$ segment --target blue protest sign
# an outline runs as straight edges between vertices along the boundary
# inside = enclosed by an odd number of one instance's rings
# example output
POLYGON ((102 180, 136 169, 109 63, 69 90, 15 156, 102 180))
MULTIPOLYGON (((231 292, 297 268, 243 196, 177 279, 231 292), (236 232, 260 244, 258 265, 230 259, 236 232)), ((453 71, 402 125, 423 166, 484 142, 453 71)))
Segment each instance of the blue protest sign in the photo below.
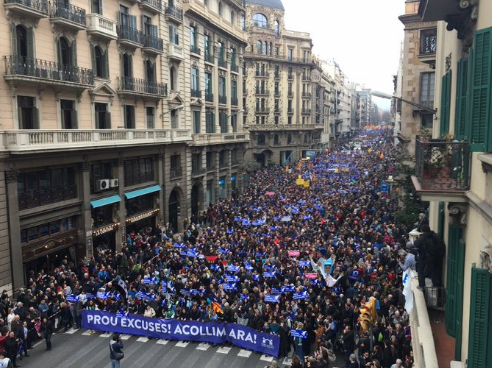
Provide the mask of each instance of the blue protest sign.
POLYGON ((384 192, 388 192, 388 184, 384 183, 381 185, 381 191, 384 192))
POLYGON ((297 330, 293 330, 295 329, 291 330, 291 336, 294 337, 298 337, 303 339, 307 339, 307 331, 297 330))
POLYGON ((305 291, 306 292, 298 293, 294 293, 293 295, 293 299, 296 300, 306 299, 310 297, 309 296, 307 292, 305 291))
POLYGON ((264 301, 267 303, 276 303, 280 302, 280 295, 271 295, 267 294, 266 296, 265 294, 264 301))
POLYGON ((116 333, 150 337, 158 339, 205 342, 215 344, 220 344, 225 342, 229 342, 241 348, 250 350, 277 357, 279 352, 280 340, 278 336, 262 333, 248 327, 236 324, 228 323, 203 323, 192 321, 183 321, 149 318, 138 315, 130 315, 118 317, 114 314, 100 311, 84 310, 82 313, 82 324, 83 328, 93 330, 116 333))

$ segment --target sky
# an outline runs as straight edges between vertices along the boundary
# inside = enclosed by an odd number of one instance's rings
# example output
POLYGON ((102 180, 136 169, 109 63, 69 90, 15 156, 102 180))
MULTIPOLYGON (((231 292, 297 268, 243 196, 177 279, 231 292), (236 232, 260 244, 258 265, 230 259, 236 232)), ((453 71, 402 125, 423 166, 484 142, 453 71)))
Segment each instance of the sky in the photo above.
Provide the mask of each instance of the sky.
MULTIPOLYGON (((366 87, 392 95, 393 91, 393 77, 397 72, 400 55, 401 43, 403 39, 403 24, 399 21, 398 16, 404 14, 404 0, 282 0, 285 10, 285 25, 288 30, 309 32, 313 40, 315 54, 323 59, 334 59, 351 82, 364 83, 366 87)), ((373 99, 381 108, 388 109, 391 101, 377 98, 373 99)))

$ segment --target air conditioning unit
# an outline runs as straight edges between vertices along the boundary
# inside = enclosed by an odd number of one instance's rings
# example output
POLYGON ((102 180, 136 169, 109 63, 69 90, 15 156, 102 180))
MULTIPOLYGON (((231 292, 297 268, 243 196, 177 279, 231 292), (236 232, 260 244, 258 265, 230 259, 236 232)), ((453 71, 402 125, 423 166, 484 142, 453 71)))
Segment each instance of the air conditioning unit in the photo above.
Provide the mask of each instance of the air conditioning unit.
POLYGON ((95 184, 95 191, 101 191, 106 190, 110 188, 110 180, 108 179, 100 179, 102 180, 97 180, 95 184))
POLYGON ((117 188, 119 185, 119 180, 117 179, 110 179, 110 187, 113 188, 117 188))

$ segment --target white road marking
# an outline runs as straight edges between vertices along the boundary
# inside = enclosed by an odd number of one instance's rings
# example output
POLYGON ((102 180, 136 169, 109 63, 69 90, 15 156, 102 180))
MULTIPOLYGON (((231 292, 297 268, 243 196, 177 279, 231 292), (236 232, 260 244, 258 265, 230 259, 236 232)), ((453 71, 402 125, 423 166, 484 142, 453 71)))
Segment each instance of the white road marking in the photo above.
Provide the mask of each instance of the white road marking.
POLYGON ((198 350, 207 351, 210 346, 210 344, 206 343, 201 343, 195 348, 198 350))
POLYGON ((261 361, 272 362, 273 360, 273 356, 265 355, 265 354, 261 356, 260 359, 261 361))
POLYGON ((187 346, 188 346, 189 342, 187 341, 179 341, 175 346, 179 347, 183 347, 183 348, 187 346))
POLYGON ((169 341, 169 340, 160 339, 155 343, 162 345, 167 345, 169 341))
POLYGON ((242 357, 249 358, 249 356, 250 356, 252 352, 248 350, 241 349, 238 354, 238 356, 242 357))
POLYGON ((144 342, 144 343, 149 341, 149 338, 145 337, 139 337, 136 341, 140 342, 144 342))
POLYGON ((217 353, 226 354, 230 353, 231 347, 220 347, 217 351, 217 353))

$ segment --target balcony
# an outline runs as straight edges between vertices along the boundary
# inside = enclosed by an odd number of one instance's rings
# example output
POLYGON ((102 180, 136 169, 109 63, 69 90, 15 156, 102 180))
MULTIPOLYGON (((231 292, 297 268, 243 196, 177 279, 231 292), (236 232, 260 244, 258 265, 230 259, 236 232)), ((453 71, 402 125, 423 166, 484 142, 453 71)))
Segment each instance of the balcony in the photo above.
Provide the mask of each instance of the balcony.
POLYGON ((202 92, 201 90, 193 89, 192 87, 191 92, 191 97, 194 98, 201 98, 202 96, 202 92))
POLYGON ((214 99, 214 97, 213 93, 205 93, 205 100, 206 102, 210 102, 213 103, 214 99))
POLYGON ((4 56, 5 72, 5 80, 13 82, 15 84, 29 84, 33 83, 57 86, 65 89, 81 91, 93 87, 94 83, 94 75, 92 69, 88 69, 72 66, 62 65, 56 62, 49 61, 31 58, 26 58, 16 55, 4 56))
POLYGON ((148 34, 142 34, 143 48, 144 51, 150 54, 157 55, 162 54, 164 49, 164 44, 162 39, 148 34))
POLYGON ((131 172, 127 173, 125 170, 124 183, 125 187, 127 187, 144 183, 155 181, 155 178, 154 171, 148 171, 140 173, 135 173, 131 172))
POLYGON ((170 170, 170 178, 173 179, 181 177, 183 175, 183 171, 181 167, 171 167, 170 170))
POLYGON ((238 106, 238 98, 236 97, 231 97, 231 105, 234 106, 238 106))
POLYGON ((136 29, 126 26, 117 26, 117 33, 119 38, 118 42, 123 45, 130 47, 135 48, 143 46, 143 36, 142 32, 136 29))
POLYGON ((160 13, 162 8, 162 0, 141 0, 140 3, 140 7, 145 10, 146 10, 155 14, 160 13))
POLYGON ((262 72, 256 71, 255 76, 258 77, 265 78, 269 78, 269 73, 267 72, 262 72))
POLYGON ((50 22, 54 25, 56 25, 61 28, 78 31, 86 28, 86 10, 71 4, 65 4, 65 1, 57 0, 50 3, 50 22))
POLYGON ((219 104, 227 104, 227 96, 223 95, 219 95, 219 104))
POLYGON ((309 81, 311 80, 311 76, 309 75, 307 75, 303 74, 302 77, 302 81, 309 81))
POLYGON ((13 153, 31 153, 35 151, 63 151, 78 150, 122 146, 120 147, 131 146, 158 145, 163 143, 182 142, 188 141, 192 138, 189 130, 180 130, 148 129, 142 130, 112 129, 101 129, 99 130, 24 130, 6 131, 0 132, 0 151, 9 151, 13 153))
POLYGON ((166 19, 167 18, 169 18, 181 23, 183 22, 183 10, 179 8, 171 6, 167 6, 165 10, 166 19))
POLYGON ((190 52, 193 54, 197 55, 201 55, 201 49, 198 47, 194 45, 191 45, 190 48, 190 52))
POLYGON ((225 59, 219 58, 218 61, 218 65, 219 67, 227 69, 227 61, 225 59))
POLYGON ((307 92, 302 92, 302 97, 305 98, 311 98, 311 93, 307 92))
POLYGON ((173 43, 169 43, 168 46, 168 58, 180 61, 184 59, 184 55, 183 48, 180 46, 173 43))
POLYGON ((256 88, 256 92, 255 90, 256 95, 262 96, 266 96, 270 94, 268 89, 266 89, 256 88))
POLYGON ((118 94, 122 95, 126 95, 139 96, 144 98, 157 99, 167 96, 167 84, 144 80, 131 77, 122 76, 121 78, 117 78, 118 90, 118 94))
POLYGON ((448 141, 441 139, 429 139, 417 138, 416 143, 416 155, 415 174, 412 178, 416 190, 424 201, 433 201, 456 202, 464 201, 464 193, 470 188, 470 155, 468 142, 448 141))
POLYGON ((76 186, 66 186, 68 187, 56 188, 51 188, 43 190, 39 190, 31 192, 24 194, 19 194, 18 199, 19 210, 29 209, 41 206, 64 201, 72 199, 77 198, 77 190, 76 186))
MULTIPOLYGON (((245 142, 249 141, 249 135, 246 133, 231 133, 227 134, 219 133, 209 133, 205 134, 193 134, 193 145, 205 146, 208 145, 213 144, 230 143, 232 139, 235 143, 240 142, 245 142)), ((209 171, 213 168, 207 168, 207 171, 209 171)))
POLYGON ((288 80, 294 80, 294 75, 290 73, 289 75, 288 73, 288 80))
POLYGON ((424 29, 420 31, 420 42, 419 53, 418 57, 421 62, 434 66, 435 65, 437 42, 437 28, 433 28, 431 29, 424 29))
POLYGON ((255 111, 257 115, 258 114, 268 114, 270 113, 270 109, 269 108, 261 107, 257 107, 255 111))
POLYGON ((49 16, 48 7, 48 0, 4 0, 4 7, 7 12, 14 13, 19 15, 23 17, 27 17, 32 18, 38 20, 42 18, 46 18, 49 16))
POLYGON ((301 112, 301 114, 306 115, 310 115, 311 113, 311 109, 306 109, 308 108, 304 109, 304 107, 301 112))
POLYGON ((234 64, 231 63, 230 68, 231 72, 237 73, 239 72, 239 68, 238 65, 234 64))
POLYGON ((206 52, 204 56, 205 62, 212 64, 214 64, 215 60, 213 54, 212 54, 208 52, 206 52))
POLYGON ((197 176, 205 174, 208 171, 205 169, 200 167, 196 167, 192 166, 192 171, 191 173, 193 176, 197 176))
POLYGON ((106 40, 117 39, 118 35, 116 31, 116 22, 110 19, 103 17, 102 15, 93 13, 87 15, 87 34, 106 40))

